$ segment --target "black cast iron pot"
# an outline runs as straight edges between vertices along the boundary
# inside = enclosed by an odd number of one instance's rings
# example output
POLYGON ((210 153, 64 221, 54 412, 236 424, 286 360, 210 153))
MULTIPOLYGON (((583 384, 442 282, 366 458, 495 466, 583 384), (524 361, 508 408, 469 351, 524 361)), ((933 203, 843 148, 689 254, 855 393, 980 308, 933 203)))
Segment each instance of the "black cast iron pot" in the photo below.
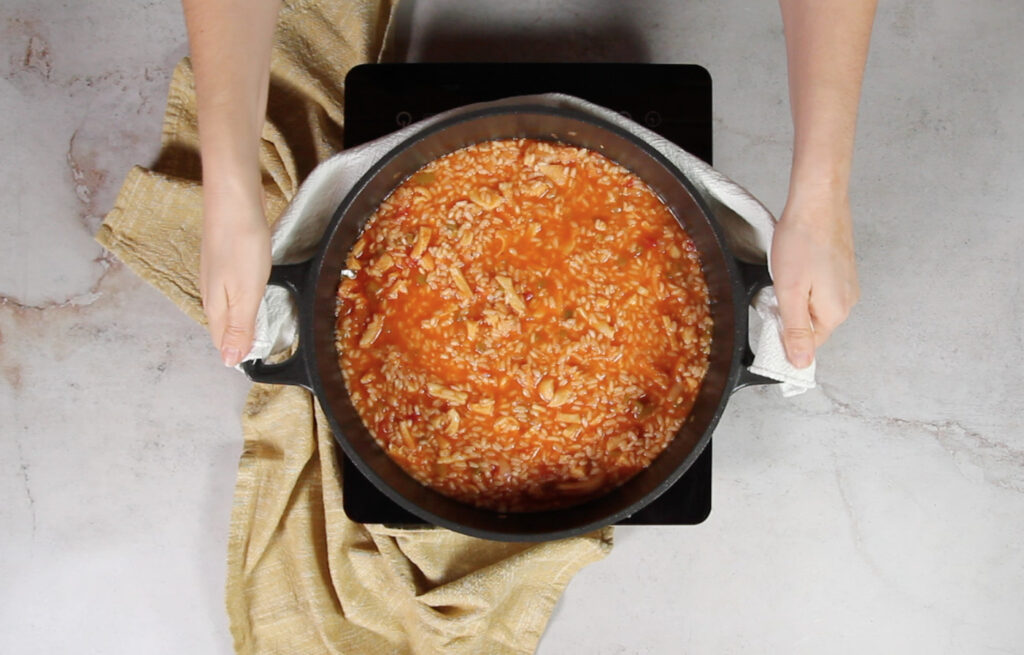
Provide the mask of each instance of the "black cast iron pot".
POLYGON ((770 282, 765 267, 738 263, 729 252, 719 227, 693 186, 674 165, 640 139, 610 123, 573 110, 536 105, 512 105, 471 111, 423 129, 379 160, 342 201, 324 235, 318 253, 306 263, 273 267, 269 283, 287 288, 295 296, 299 317, 299 344, 293 357, 281 363, 248 362, 244 370, 256 382, 301 385, 314 392, 329 420, 337 442, 359 470, 393 501, 426 521, 477 537, 514 541, 564 538, 617 522, 645 506, 674 484, 704 450, 732 392, 747 385, 771 382, 746 370, 753 357, 748 345, 748 308, 752 294, 770 282), (540 512, 503 514, 462 504, 421 485, 395 464, 375 442, 350 401, 335 348, 336 290, 347 255, 367 220, 384 198, 403 180, 430 161, 465 146, 492 139, 518 137, 553 140, 598 151, 637 174, 665 201, 699 250, 710 294, 714 325, 709 369, 691 413, 667 449, 646 469, 613 491, 574 507, 540 512))

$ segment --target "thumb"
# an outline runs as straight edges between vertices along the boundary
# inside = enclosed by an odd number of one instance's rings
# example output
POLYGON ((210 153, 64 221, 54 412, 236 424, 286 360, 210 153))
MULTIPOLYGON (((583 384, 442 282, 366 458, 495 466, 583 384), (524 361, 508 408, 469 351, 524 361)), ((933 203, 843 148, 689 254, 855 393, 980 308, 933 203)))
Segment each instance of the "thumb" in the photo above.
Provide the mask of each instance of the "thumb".
POLYGON ((809 310, 809 291, 799 288, 776 288, 782 326, 782 339, 787 358, 796 368, 804 368, 810 365, 814 359, 815 341, 809 310))
POLYGON ((259 299, 236 300, 229 297, 228 302, 227 313, 220 350, 224 365, 231 367, 236 366, 250 350, 252 346, 256 314, 259 304, 259 299))

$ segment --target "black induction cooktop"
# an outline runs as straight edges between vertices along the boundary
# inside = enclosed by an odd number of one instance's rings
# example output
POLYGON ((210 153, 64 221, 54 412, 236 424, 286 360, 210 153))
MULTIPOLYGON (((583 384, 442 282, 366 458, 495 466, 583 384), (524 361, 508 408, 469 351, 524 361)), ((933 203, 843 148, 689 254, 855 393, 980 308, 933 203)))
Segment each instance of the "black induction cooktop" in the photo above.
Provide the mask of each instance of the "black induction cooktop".
MULTIPOLYGON (((368 64, 353 68, 346 77, 344 145, 348 148, 376 139, 411 123, 458 106, 519 95, 555 92, 571 94, 614 110, 656 132, 710 164, 712 160, 712 99, 710 74, 701 66, 642 64, 542 64, 432 63, 428 64, 368 64)), ((691 525, 703 522, 711 511, 711 442, 682 478, 657 499, 619 524, 654 525, 691 525)), ((350 518, 360 523, 423 524, 422 520, 391 501, 358 471, 337 448, 338 456, 342 459, 344 509, 350 518)))

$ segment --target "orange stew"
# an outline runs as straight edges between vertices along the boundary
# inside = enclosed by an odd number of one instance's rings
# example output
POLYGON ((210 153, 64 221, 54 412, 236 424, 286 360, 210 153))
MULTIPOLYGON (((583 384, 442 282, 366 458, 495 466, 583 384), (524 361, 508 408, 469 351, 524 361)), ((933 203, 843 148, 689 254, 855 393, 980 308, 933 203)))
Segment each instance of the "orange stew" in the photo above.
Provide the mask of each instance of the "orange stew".
POLYGON ((435 160, 407 179, 379 207, 352 249, 338 292, 337 344, 340 362, 354 406, 381 447, 412 476, 442 493, 470 504, 502 511, 529 511, 571 505, 607 491, 641 471, 667 446, 690 411, 706 371, 712 329, 707 288, 697 251, 666 206, 637 176, 594 151, 542 141, 518 139, 483 142, 435 160))

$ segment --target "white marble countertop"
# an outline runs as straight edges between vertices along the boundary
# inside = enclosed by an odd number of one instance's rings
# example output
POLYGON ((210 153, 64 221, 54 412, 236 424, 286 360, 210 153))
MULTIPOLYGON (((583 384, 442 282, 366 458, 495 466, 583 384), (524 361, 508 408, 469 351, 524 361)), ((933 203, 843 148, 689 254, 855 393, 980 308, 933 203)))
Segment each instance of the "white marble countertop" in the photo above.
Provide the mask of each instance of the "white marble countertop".
MULTIPOLYGON (((1021 83, 1023 4, 988 0, 963 5, 896 0, 880 7, 864 90, 852 194, 863 299, 819 356, 820 389, 789 401, 768 388, 737 392, 715 434, 713 515, 697 527, 619 529, 613 553, 573 579, 542 641, 539 653, 1015 653, 1024 648, 1024 407, 1021 366, 1024 356, 1024 183, 1024 87, 1021 83)), ((154 157, 169 72, 187 48, 177 1, 140 2, 8 0, 0 10, 0 143, 4 151, 0 193, 0 653, 227 653, 232 650, 222 603, 226 533, 240 440, 238 417, 248 382, 220 366, 203 330, 102 251, 91 238, 129 166, 154 157)), ((676 3, 660 0, 631 11, 625 3, 540 0, 522 3, 417 0, 405 45, 409 59, 485 57, 488 44, 529 33, 537 58, 702 63, 715 78, 715 163, 779 212, 786 197, 790 134, 781 23, 774 3, 676 3)))

